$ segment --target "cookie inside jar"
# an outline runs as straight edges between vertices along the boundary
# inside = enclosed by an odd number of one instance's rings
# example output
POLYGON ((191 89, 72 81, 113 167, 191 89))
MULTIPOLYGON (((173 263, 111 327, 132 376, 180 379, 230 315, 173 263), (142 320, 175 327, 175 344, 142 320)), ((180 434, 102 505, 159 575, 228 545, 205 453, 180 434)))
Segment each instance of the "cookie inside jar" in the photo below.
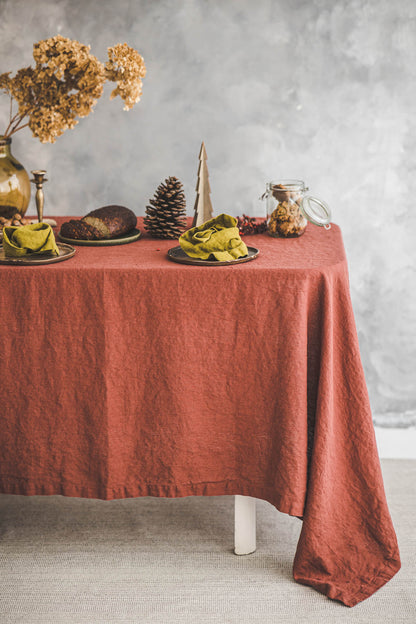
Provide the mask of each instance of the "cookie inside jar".
POLYGON ((302 202, 306 189, 302 181, 288 181, 285 183, 270 183, 268 191, 267 230, 271 236, 288 238, 301 236, 304 232, 308 223, 302 211, 302 202))

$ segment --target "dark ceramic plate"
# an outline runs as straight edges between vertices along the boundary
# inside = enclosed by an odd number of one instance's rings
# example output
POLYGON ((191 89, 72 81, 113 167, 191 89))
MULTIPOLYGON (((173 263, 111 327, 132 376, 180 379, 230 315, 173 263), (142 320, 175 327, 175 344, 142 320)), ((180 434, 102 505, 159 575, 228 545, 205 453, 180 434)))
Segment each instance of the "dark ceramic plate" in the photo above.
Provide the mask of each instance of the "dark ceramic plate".
POLYGON ((4 250, 3 246, 0 246, 0 264, 11 265, 29 266, 50 264, 66 260, 72 257, 76 251, 72 246, 64 243, 56 242, 59 250, 59 256, 48 254, 32 254, 17 258, 6 256, 4 250))
POLYGON ((227 261, 208 260, 204 260, 197 258, 192 258, 185 253, 180 246, 172 248, 168 251, 168 256, 172 261, 185 264, 204 266, 224 266, 235 265, 233 264, 248 262, 255 259, 259 255, 259 250, 253 247, 248 247, 248 255, 240 258, 227 261))
POLYGON ((141 231, 135 228, 129 232, 119 237, 111 239, 93 240, 81 240, 68 238, 63 236, 59 233, 58 235, 61 240, 72 245, 89 246, 110 246, 121 245, 133 242, 139 239, 141 235, 141 231))

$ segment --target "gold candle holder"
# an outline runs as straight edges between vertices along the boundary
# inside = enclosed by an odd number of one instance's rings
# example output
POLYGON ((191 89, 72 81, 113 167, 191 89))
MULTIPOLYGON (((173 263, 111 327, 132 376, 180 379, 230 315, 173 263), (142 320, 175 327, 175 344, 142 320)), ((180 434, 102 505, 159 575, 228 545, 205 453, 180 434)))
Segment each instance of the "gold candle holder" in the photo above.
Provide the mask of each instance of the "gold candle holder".
POLYGON ((44 194, 43 191, 43 184, 48 180, 45 178, 46 172, 45 170, 33 170, 31 172, 35 178, 30 180, 36 185, 36 196, 35 196, 38 219, 39 223, 43 222, 44 194))

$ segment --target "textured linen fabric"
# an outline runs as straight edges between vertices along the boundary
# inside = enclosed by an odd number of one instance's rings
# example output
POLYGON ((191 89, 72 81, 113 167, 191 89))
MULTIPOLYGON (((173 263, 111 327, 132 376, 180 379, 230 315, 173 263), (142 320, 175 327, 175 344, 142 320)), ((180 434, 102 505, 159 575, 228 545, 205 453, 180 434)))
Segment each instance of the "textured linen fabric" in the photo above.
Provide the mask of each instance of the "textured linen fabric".
POLYGON ((208 259, 212 259, 220 261, 229 261, 248 255, 247 247, 240 237, 236 218, 226 214, 221 214, 216 217, 196 227, 189 229, 180 236, 179 241, 180 246, 187 255, 194 258, 208 259))
POLYGON ((36 223, 23 226, 15 227, 11 226, 3 229, 3 245, 6 256, 17 257, 21 257, 30 254, 44 254, 48 252, 54 255, 60 255, 51 226, 45 223, 36 223))
POLYGON ((370 596, 401 568, 397 543, 387 506, 349 293, 347 264, 339 227, 326 231, 310 224, 300 239, 275 239, 263 234, 244 238, 247 244, 258 247, 261 255, 251 263, 222 267, 187 266, 170 262, 166 255, 173 241, 158 241, 145 237, 132 244, 115 247, 78 247, 76 255, 66 262, 38 267, 0 267, 1 365, 0 492, 19 494, 51 494, 108 499, 144 496, 179 496, 241 494, 267 500, 281 511, 304 519, 294 564, 294 578, 350 606, 370 596))

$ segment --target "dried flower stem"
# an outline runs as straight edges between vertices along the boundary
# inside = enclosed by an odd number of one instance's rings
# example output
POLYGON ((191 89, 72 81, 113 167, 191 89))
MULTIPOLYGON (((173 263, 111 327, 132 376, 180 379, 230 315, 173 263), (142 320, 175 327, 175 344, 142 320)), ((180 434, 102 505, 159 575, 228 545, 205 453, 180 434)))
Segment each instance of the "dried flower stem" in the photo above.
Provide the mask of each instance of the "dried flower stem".
POLYGON ((18 130, 28 125, 28 123, 23 126, 18 127, 20 126, 19 125, 25 117, 20 117, 18 113, 16 113, 13 118, 11 118, 8 126, 3 136, 6 138, 10 137, 13 134, 18 130))
POLYGON ((19 118, 19 114, 17 112, 12 118, 12 107, 13 99, 11 96, 10 98, 11 103, 10 108, 10 117, 9 124, 3 136, 6 138, 13 134, 13 130, 9 131, 10 129, 13 125, 15 121, 19 118))
POLYGON ((20 125, 24 118, 22 118, 17 125, 14 126, 9 136, 14 133, 21 129, 29 126, 29 122, 26 123, 22 125, 20 125))

